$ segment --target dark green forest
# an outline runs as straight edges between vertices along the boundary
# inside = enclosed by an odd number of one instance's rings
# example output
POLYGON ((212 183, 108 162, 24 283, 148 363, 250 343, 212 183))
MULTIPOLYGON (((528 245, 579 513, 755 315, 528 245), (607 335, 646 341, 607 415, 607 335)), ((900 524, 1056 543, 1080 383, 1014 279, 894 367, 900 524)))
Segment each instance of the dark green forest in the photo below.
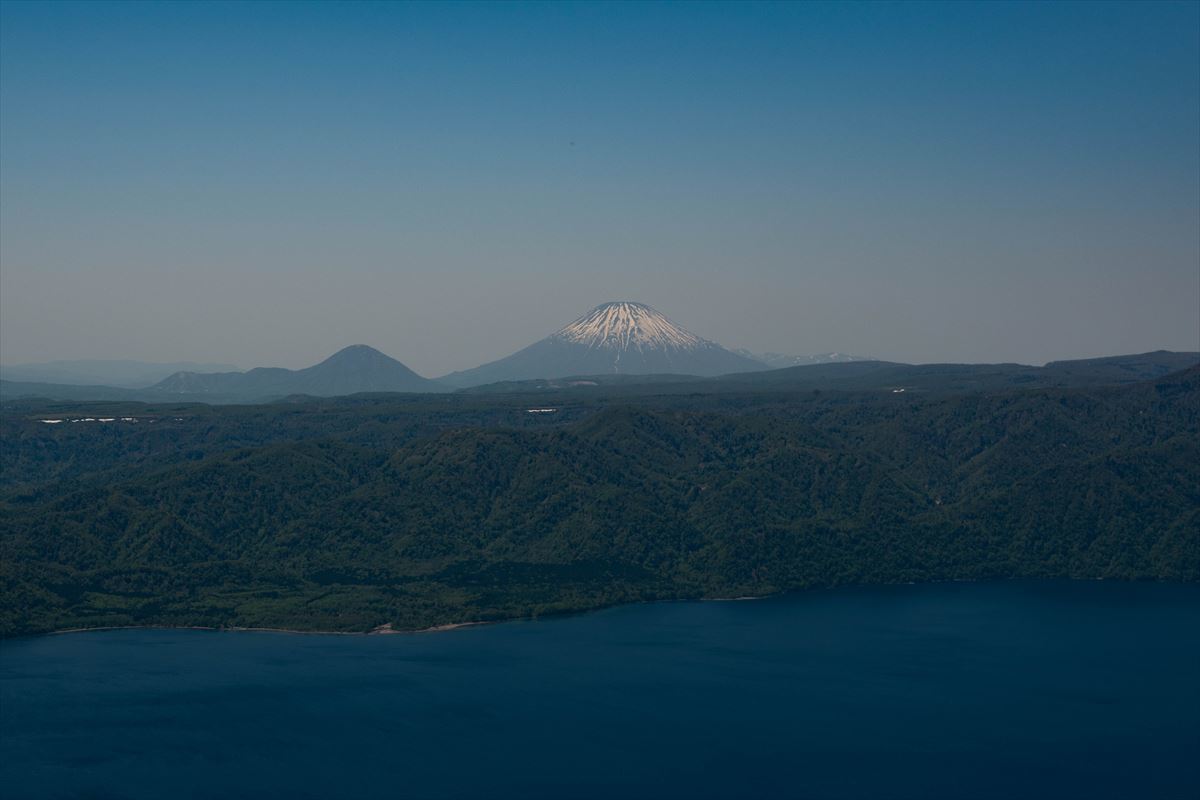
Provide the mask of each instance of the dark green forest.
POLYGON ((137 624, 270 627, 364 632, 386 624, 401 629, 573 611, 630 601, 752 595, 849 583, 1032 577, 1199 580, 1200 572, 1200 368, 1134 384, 936 393, 806 389, 705 392, 586 392, 362 396, 248 406, 28 401, 7 404, 0 415, 0 634, 12 635, 70 628, 137 624))

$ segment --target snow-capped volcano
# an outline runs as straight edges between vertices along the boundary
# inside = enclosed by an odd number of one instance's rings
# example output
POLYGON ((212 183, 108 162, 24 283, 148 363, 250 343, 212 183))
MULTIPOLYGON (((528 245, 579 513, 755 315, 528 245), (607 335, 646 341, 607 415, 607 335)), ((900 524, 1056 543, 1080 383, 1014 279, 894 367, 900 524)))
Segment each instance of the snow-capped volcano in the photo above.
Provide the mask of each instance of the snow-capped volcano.
POLYGON ((598 306, 546 338, 507 357, 470 370, 450 374, 441 380, 453 386, 466 387, 501 381, 606 374, 687 374, 707 376, 766 369, 762 363, 732 352, 681 327, 647 304, 617 300, 598 306))
POLYGON ((626 301, 615 301, 598 306, 561 329, 551 337, 593 348, 605 348, 614 350, 667 348, 680 349, 693 349, 709 343, 672 322, 664 315, 647 305, 626 301))

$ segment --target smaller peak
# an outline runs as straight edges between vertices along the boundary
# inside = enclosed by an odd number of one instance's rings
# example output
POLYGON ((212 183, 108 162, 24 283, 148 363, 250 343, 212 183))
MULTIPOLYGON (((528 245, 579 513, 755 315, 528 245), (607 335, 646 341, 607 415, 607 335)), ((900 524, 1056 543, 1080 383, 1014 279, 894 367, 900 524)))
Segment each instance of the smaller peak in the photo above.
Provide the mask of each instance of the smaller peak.
POLYGON ((323 363, 351 362, 356 361, 387 359, 391 358, 380 351, 370 346, 363 344, 355 344, 343 348, 327 358, 323 363))
POLYGON ((373 355, 377 354, 382 355, 381 351, 368 345, 362 344, 355 344, 343 348, 334 354, 336 356, 358 356, 373 355))

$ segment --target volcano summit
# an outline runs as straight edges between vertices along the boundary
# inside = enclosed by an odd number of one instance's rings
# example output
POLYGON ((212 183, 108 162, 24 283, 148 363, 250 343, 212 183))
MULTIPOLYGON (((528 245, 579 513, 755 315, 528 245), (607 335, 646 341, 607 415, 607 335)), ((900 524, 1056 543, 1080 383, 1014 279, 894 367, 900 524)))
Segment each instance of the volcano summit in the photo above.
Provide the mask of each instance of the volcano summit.
POLYGON ((441 380, 450 385, 464 387, 501 381, 603 374, 688 374, 706 376, 765 369, 762 363, 732 352, 681 327, 650 306, 638 302, 616 301, 600 305, 549 336, 507 357, 472 369, 450 374, 441 380))

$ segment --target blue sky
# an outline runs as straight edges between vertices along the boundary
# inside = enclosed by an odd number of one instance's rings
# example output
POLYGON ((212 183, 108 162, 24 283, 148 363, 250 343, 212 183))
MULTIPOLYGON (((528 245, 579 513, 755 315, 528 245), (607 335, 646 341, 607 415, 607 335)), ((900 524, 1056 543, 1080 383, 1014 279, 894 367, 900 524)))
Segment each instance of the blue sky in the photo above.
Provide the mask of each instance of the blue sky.
POLYGON ((369 342, 430 376, 506 355, 609 298, 647 301, 692 330, 729 346, 799 353, 839 350, 910 361, 1028 361, 1200 346, 1200 3, 701 4, 3 3, 0 7, 0 361, 109 357, 304 366, 351 342, 369 342))

